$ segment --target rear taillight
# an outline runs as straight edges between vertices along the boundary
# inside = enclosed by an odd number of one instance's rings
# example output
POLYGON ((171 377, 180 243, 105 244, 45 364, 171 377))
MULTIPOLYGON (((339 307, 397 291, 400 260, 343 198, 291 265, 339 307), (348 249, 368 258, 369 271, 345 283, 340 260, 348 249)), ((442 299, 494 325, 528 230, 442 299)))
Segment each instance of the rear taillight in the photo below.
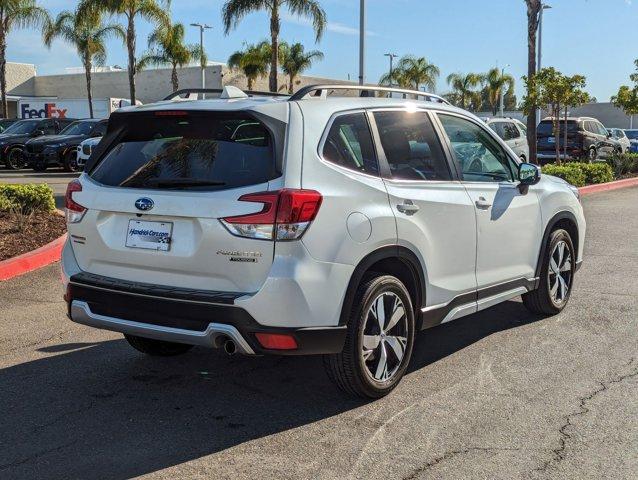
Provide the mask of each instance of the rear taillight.
POLYGON ((263 348, 273 350, 294 350, 298 348, 297 342, 293 336, 286 334, 255 333, 255 336, 263 348))
POLYGON ((240 201, 260 203, 264 206, 259 212, 238 216, 228 217, 221 219, 222 223, 233 235, 256 239, 285 241, 298 239, 302 236, 316 216, 322 201, 321 193, 312 190, 290 189, 284 189, 278 191, 247 194, 239 198, 240 201))
POLYGON ((65 214, 67 223, 77 223, 81 221, 87 209, 73 200, 73 193, 82 191, 82 186, 78 179, 72 181, 68 184, 65 196, 65 214))

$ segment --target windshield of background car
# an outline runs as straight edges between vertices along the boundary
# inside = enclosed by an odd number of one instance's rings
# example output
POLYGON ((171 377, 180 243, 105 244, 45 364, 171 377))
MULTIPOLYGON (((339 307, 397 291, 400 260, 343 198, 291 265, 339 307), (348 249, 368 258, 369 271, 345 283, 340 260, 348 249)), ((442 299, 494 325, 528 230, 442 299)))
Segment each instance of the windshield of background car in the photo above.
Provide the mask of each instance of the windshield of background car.
MULTIPOLYGON (((554 136, 553 121, 542 121, 538 126, 537 135, 542 136, 554 136)), ((578 122, 574 121, 567 121, 567 133, 578 133, 578 122)), ((560 124, 560 131, 563 135, 564 131, 565 122, 563 120, 560 124)))
POLYGON ((28 134, 32 133, 35 129, 39 122, 35 121, 18 121, 12 125, 7 128, 3 133, 9 134, 28 134))
POLYGON ((97 123, 95 122, 87 122, 77 121, 79 122, 74 122, 60 132, 60 135, 86 135, 90 134, 90 133, 97 123))
POLYGON ((91 173, 93 179, 105 185, 133 188, 160 188, 171 185, 184 189, 226 189, 263 183, 277 177, 273 139, 269 130, 259 121, 247 114, 212 112, 184 112, 180 115, 157 112, 164 115, 146 115, 143 121, 132 116, 124 121, 123 130, 91 173))

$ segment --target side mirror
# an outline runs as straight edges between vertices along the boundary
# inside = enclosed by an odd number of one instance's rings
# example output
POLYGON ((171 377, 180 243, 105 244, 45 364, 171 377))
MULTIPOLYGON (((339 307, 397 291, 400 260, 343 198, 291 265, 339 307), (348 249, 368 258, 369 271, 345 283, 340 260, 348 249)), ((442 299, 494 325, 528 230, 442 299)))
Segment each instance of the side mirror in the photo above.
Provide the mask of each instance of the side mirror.
POLYGON ((533 164, 529 163, 523 163, 519 165, 518 175, 521 186, 528 186, 537 184, 540 180, 541 175, 541 171, 539 167, 533 164))

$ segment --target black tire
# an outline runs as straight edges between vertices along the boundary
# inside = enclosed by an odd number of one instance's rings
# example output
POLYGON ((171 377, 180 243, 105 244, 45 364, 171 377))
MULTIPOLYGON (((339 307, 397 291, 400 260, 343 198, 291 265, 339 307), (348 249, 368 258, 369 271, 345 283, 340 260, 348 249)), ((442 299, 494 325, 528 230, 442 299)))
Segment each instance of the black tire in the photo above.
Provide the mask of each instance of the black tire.
POLYGON ((64 171, 69 172, 77 172, 79 169, 77 162, 77 153, 74 149, 65 155, 63 161, 63 167, 64 171))
POLYGON ((532 313, 544 315, 555 315, 561 312, 567 305, 573 288, 576 269, 576 256, 571 237, 568 232, 562 229, 557 229, 552 232, 549 238, 547 247, 542 262, 539 287, 537 289, 527 293, 522 296, 525 307, 532 313), (552 263, 552 257, 554 257, 554 263, 557 263, 555 254, 557 247, 562 241, 569 252, 570 262, 569 270, 560 274, 565 277, 563 281, 567 284, 567 289, 562 298, 558 300, 552 295, 552 288, 558 281, 558 288, 561 289, 561 283, 551 267, 552 263))
POLYGON ((153 356, 174 356, 186 353, 194 346, 192 345, 182 344, 151 339, 125 334, 124 335, 125 338, 132 347, 141 352, 153 356))
POLYGON ((25 167, 26 163, 22 149, 18 148, 13 148, 7 153, 6 167, 11 170, 19 170, 25 167))
MULTIPOLYGON (((393 276, 380 275, 365 279, 358 289, 348 321, 348 330, 343 351, 338 354, 324 356, 324 365, 328 375, 338 388, 350 395, 366 398, 379 398, 388 394, 397 386, 407 369, 412 354, 415 332, 415 322, 414 311, 409 293, 403 283, 393 276), (371 310, 380 297, 385 309, 398 307, 393 311, 397 313, 402 303, 404 314, 396 323, 385 331, 381 331, 376 335, 367 328, 380 328, 371 310), (381 376, 390 375, 387 379, 377 380, 369 368, 376 369, 364 359, 364 345, 363 340, 365 331, 369 331, 366 338, 379 337, 377 346, 368 351, 368 361, 376 363, 377 374, 382 361, 381 350, 385 353, 385 364, 381 376), (395 342, 400 338, 405 340, 402 359, 396 354, 389 339, 395 342), (391 374, 386 372, 392 367, 391 374)), ((388 319, 386 326, 390 323, 388 319)))

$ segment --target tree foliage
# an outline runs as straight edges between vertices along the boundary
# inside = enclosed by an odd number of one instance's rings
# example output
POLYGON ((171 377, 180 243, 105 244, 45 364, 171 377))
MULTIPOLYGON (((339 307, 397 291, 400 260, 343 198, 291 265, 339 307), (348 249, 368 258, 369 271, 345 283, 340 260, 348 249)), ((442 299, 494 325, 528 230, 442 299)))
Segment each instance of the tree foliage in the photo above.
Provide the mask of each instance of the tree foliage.
POLYGON ((228 59, 228 66, 233 69, 240 70, 246 76, 248 85, 248 90, 253 90, 254 82, 260 77, 264 77, 268 75, 271 56, 271 46, 267 41, 263 41, 257 44, 245 44, 244 49, 234 52, 228 59))
POLYGON ((397 65, 393 70, 392 75, 388 72, 381 77, 380 83, 386 85, 397 85, 403 88, 418 90, 422 87, 433 93, 436 89, 436 83, 440 74, 440 70, 436 65, 429 63, 425 57, 418 57, 410 55, 406 55, 400 59, 397 65))
POLYGON ((315 50, 306 52, 304 46, 300 43, 296 43, 289 45, 285 42, 281 42, 279 55, 283 72, 287 74, 289 78, 288 93, 293 94, 295 78, 306 70, 310 68, 315 61, 323 59, 324 55, 321 51, 315 50))
POLYGON ((615 106, 623 109, 627 115, 634 115, 638 114, 638 59, 635 60, 636 72, 630 75, 630 80, 635 84, 631 86, 624 85, 620 87, 618 93, 611 99, 615 106))

